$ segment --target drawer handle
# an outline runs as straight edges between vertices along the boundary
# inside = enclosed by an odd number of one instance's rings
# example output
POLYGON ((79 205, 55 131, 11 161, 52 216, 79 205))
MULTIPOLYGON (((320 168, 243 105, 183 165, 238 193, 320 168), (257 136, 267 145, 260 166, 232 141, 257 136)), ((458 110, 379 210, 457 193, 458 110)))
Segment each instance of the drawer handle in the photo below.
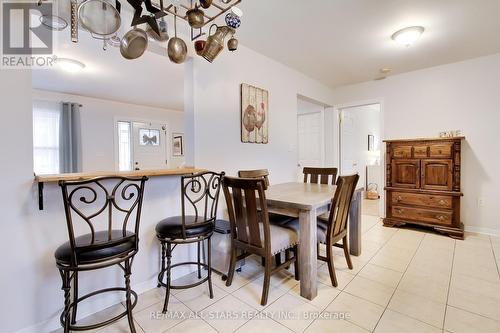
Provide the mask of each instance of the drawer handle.
POLYGON ((444 221, 445 220, 445 216, 441 215, 437 215, 437 219, 441 221, 444 221))
POLYGON ((446 203, 446 201, 441 199, 439 202, 440 205, 445 205, 446 203))
POLYGON ((395 211, 396 213, 401 214, 402 214, 403 210, 398 208, 396 208, 395 211))
POLYGON ((401 196, 397 196, 396 199, 397 203, 398 202, 402 200, 402 197, 401 196))

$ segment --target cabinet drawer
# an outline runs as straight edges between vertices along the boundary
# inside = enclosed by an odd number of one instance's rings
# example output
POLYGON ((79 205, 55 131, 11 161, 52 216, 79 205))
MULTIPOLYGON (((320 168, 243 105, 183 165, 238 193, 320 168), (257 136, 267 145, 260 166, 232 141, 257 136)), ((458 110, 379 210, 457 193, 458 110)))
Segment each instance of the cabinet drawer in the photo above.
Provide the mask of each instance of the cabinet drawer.
POLYGON ((414 158, 426 158, 428 154, 428 146, 426 145, 422 145, 420 146, 414 146, 414 158))
POLYGON ((412 156, 412 146, 397 146, 393 148, 393 157, 396 158, 411 158, 412 156))
POLYGON ((428 209, 393 206, 391 212, 393 217, 398 218, 411 220, 419 222, 433 223, 438 224, 451 225, 453 220, 451 211, 441 211, 428 209))
POLYGON ((429 157, 434 158, 451 158, 452 156, 452 145, 451 143, 447 143, 445 144, 433 144, 429 146, 429 157))
POLYGON ((392 196, 392 203, 395 205, 401 204, 404 205, 413 205, 431 207, 435 208, 452 209, 452 198, 447 196, 430 195, 426 194, 421 194, 398 192, 393 192, 391 196, 392 196))

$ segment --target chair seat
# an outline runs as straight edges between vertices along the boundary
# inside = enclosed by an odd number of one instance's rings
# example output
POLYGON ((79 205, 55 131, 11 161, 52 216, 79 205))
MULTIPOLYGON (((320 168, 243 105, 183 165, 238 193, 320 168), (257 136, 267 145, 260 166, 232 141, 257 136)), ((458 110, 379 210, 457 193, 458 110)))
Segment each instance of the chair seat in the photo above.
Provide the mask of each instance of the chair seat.
MULTIPOLYGON (((105 231, 99 231, 94 233, 94 241, 93 245, 97 247, 95 249, 87 251, 78 251, 76 257, 78 263, 83 264, 98 262, 123 254, 124 256, 135 249, 135 234, 127 230, 125 238, 122 230, 112 230, 112 242, 108 238, 108 230, 105 231)), ((54 255, 57 261, 68 264, 71 263, 72 257, 72 249, 69 241, 68 241, 57 248, 54 255)), ((75 243, 77 247, 86 246, 91 246, 91 235, 90 233, 75 238, 75 243)))
MULTIPOLYGON (((270 224, 271 246, 271 254, 273 255, 281 252, 294 246, 298 244, 298 233, 292 229, 270 224)), ((264 233, 263 224, 259 222, 260 233, 260 237, 263 243, 264 241, 264 233)))
MULTIPOLYGON (((323 220, 318 218, 317 221, 317 238, 318 242, 326 244, 326 237, 328 226, 327 222, 323 220)), ((300 229, 299 222, 298 218, 293 220, 281 226, 285 228, 293 230, 298 234, 300 229)))
MULTIPOLYGON (((159 222, 156 226, 156 231, 158 236, 162 238, 166 238, 175 239, 183 238, 182 231, 182 216, 174 216, 165 219, 159 222)), ((206 235, 214 231, 214 222, 207 222, 206 224, 194 226, 189 227, 194 223, 200 223, 199 217, 197 221, 195 216, 185 216, 186 230, 186 238, 193 238, 206 235)))

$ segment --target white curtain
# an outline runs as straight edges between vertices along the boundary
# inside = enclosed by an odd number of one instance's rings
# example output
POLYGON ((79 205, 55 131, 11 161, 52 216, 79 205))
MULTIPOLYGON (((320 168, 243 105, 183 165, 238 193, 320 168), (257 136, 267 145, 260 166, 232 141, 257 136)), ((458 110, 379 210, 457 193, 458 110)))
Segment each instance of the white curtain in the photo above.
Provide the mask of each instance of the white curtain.
POLYGON ((34 170, 35 174, 52 174, 60 172, 59 151, 59 140, 60 120, 61 112, 60 103, 54 102, 38 101, 34 101, 33 110, 33 144, 34 170))
POLYGON ((34 170, 35 174, 52 174, 72 172, 79 172, 81 169, 81 150, 79 109, 80 105, 72 103, 65 103, 46 101, 34 101, 33 106, 33 144, 34 170))

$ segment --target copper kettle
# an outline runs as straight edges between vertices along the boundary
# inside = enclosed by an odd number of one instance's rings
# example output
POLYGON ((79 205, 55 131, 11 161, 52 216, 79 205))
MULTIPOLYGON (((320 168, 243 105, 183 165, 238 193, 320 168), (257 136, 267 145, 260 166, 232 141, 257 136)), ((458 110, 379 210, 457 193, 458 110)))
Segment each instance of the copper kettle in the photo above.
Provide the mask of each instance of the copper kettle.
POLYGON ((224 39, 230 34, 231 36, 235 34, 235 30, 227 26, 218 26, 213 23, 209 30, 209 37, 207 38, 207 42, 202 54, 200 55, 208 61, 211 62, 220 54, 220 52, 224 49, 225 43, 224 39), (212 29, 214 26, 217 28, 214 34, 212 34, 212 29))

